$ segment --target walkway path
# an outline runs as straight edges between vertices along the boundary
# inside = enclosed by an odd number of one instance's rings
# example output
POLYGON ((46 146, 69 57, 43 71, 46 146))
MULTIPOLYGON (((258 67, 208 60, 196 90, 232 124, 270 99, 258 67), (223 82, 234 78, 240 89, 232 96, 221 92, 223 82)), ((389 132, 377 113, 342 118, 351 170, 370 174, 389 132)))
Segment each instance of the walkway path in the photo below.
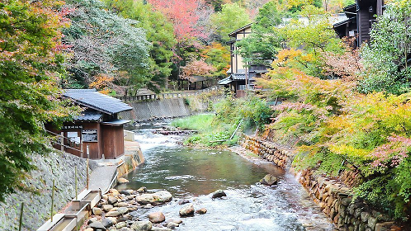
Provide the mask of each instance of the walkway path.
POLYGON ((90 176, 89 187, 90 190, 97 190, 101 189, 103 193, 110 189, 111 184, 113 179, 116 175, 117 168, 117 164, 112 166, 100 166, 95 169, 91 174, 90 176))

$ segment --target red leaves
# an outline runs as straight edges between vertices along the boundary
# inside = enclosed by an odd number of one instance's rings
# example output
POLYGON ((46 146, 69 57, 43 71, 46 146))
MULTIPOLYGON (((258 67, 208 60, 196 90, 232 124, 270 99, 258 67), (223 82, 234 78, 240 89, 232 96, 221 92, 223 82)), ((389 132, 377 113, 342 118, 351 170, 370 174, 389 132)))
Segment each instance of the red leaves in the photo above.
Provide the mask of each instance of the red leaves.
POLYGON ((204 9, 202 0, 150 0, 149 2, 158 10, 162 12, 174 25, 174 31, 176 38, 180 41, 197 37, 208 37, 204 32, 204 27, 198 25, 201 13, 204 9))

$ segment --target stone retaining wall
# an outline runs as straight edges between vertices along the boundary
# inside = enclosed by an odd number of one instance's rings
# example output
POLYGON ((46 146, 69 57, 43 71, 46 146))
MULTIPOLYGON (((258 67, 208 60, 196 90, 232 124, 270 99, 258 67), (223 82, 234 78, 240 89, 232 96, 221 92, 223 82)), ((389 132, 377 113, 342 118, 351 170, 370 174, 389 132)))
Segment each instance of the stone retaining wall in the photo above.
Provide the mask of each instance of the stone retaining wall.
POLYGON ((20 191, 10 195, 6 198, 5 203, 0 203, 0 230, 5 231, 14 230, 18 230, 18 224, 20 213, 21 204, 24 203, 23 230, 33 231, 37 229, 45 221, 50 218, 52 181, 55 180, 54 212, 58 212, 70 201, 75 197, 75 166, 77 166, 78 180, 78 193, 86 186, 86 160, 73 155, 59 152, 55 152, 47 155, 40 155, 36 154, 32 156, 33 163, 37 168, 37 170, 30 172, 30 176, 24 182, 25 185, 35 191, 35 193, 20 191))
POLYGON ((274 163, 278 166, 284 169, 288 169, 290 166, 295 154, 294 154, 292 150, 288 150, 278 145, 271 142, 266 141, 256 137, 251 137, 244 134, 240 144, 245 148, 252 151, 252 152, 269 161, 274 163))
MULTIPOLYGON (((356 231, 383 231, 398 230, 394 223, 389 221, 388 217, 377 211, 373 210, 361 201, 353 201, 350 187, 358 182, 359 178, 357 172, 353 171, 345 171, 341 173, 339 178, 332 179, 324 176, 314 174, 312 170, 304 170, 295 174, 300 182, 308 192, 313 199, 321 208, 324 213, 332 220, 339 230, 356 231)), ((286 170, 290 169, 291 164, 295 156, 295 152, 272 142, 267 141, 260 138, 244 135, 240 142, 241 146, 253 152, 263 158, 286 170)))
POLYGON ((301 172, 299 179, 300 183, 305 187, 310 195, 321 208, 324 213, 336 224, 339 230, 360 231, 383 231, 396 230, 393 222, 389 222, 389 218, 377 211, 371 209, 364 203, 358 200, 354 201, 353 200, 350 189, 338 179, 333 179, 323 176, 313 174, 313 170, 305 170, 301 172))

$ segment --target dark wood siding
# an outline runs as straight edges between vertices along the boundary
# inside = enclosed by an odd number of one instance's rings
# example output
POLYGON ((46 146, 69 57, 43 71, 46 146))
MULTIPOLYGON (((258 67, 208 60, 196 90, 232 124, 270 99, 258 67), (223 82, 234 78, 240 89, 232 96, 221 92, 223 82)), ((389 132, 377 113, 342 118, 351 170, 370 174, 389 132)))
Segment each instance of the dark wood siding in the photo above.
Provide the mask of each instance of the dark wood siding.
POLYGON ((118 157, 124 154, 124 135, 123 126, 110 126, 102 125, 103 143, 103 152, 105 156, 106 159, 113 159, 118 157))
POLYGON ((358 30, 359 38, 359 45, 360 47, 362 43, 370 40, 370 19, 370 14, 368 11, 368 9, 361 9, 358 13, 357 18, 358 16, 359 23, 358 21, 359 32, 358 30))
POLYGON ((83 142, 83 151, 85 159, 87 156, 87 145, 89 148, 90 159, 100 159, 102 156, 102 150, 101 145, 102 141, 101 132, 101 127, 99 123, 82 123, 83 127, 83 130, 97 130, 97 136, 98 142, 83 142))

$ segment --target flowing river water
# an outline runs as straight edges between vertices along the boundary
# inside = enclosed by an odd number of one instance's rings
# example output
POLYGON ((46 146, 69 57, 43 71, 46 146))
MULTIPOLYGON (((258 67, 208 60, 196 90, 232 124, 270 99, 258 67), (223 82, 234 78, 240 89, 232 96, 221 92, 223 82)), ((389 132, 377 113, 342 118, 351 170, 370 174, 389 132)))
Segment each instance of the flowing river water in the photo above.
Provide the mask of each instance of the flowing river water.
POLYGON ((154 208, 150 210, 141 209, 137 211, 143 220, 150 212, 159 211, 163 212, 167 219, 178 218, 178 211, 183 206, 178 203, 183 200, 190 200, 194 205, 195 209, 206 208, 208 213, 201 215, 197 215, 183 219, 183 223, 176 230, 204 231, 221 230, 261 231, 266 230, 278 231, 301 230, 334 230, 332 223, 311 200, 306 192, 290 173, 285 172, 271 163, 263 161, 252 162, 230 151, 195 149, 179 145, 182 137, 176 136, 166 136, 151 133, 155 127, 149 126, 135 130, 137 140, 140 144, 146 160, 145 164, 126 176, 130 183, 119 185, 117 189, 137 189, 143 185, 151 191, 166 190, 173 194, 174 200, 168 204, 154 208), (277 186, 269 187, 256 183, 268 173, 276 176, 280 179, 277 186), (228 197, 221 199, 211 199, 211 193, 218 189, 223 189, 228 197))

